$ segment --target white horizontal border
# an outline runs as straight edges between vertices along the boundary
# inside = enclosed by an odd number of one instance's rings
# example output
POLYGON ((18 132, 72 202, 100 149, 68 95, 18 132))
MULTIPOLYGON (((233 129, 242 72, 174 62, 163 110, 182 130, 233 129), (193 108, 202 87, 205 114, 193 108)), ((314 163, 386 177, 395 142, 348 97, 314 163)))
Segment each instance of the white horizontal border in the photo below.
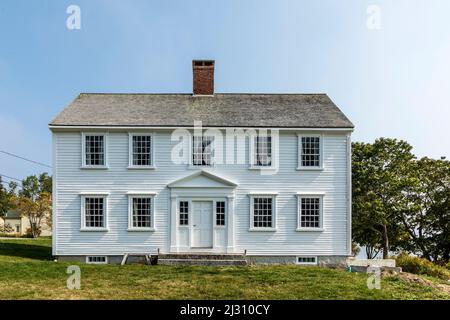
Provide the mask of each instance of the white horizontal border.
MULTIPOLYGON (((95 129, 104 130, 106 129, 111 130, 115 129, 122 130, 132 130, 134 129, 139 130, 162 129, 168 129, 172 130, 177 129, 186 129, 190 130, 194 128, 194 126, 172 126, 168 127, 160 126, 110 126, 106 125, 104 126, 100 125, 96 126, 68 125, 48 125, 49 129, 65 129, 69 130, 74 129, 95 129)), ((221 130, 232 129, 244 129, 251 130, 264 129, 269 130, 292 131, 330 131, 353 132, 355 128, 340 128, 318 127, 314 127, 310 128, 306 127, 303 128, 299 127, 294 128, 280 127, 220 127, 202 126, 202 129, 217 129, 221 130)))
POLYGON ((276 196, 280 193, 276 192, 266 191, 263 191, 259 192, 249 192, 248 194, 249 196, 260 195, 267 195, 276 196))
POLYGON ((308 196, 306 195, 317 196, 325 196, 325 192, 319 192, 321 191, 315 192, 316 191, 310 192, 306 191, 303 191, 295 193, 298 195, 303 195, 308 196))
POLYGON ((99 191, 82 191, 84 192, 79 192, 79 195, 102 195, 107 196, 111 194, 109 192, 99 191))
POLYGON ((130 195, 156 195, 157 193, 158 192, 150 191, 129 191, 125 194, 130 195))

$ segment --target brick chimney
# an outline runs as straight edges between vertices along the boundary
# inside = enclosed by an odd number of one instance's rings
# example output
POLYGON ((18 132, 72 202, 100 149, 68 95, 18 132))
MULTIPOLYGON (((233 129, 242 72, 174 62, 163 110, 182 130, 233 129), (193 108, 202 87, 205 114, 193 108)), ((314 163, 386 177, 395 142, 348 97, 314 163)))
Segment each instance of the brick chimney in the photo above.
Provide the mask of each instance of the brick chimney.
POLYGON ((214 95, 214 68, 215 60, 193 60, 192 64, 193 68, 193 95, 214 95))

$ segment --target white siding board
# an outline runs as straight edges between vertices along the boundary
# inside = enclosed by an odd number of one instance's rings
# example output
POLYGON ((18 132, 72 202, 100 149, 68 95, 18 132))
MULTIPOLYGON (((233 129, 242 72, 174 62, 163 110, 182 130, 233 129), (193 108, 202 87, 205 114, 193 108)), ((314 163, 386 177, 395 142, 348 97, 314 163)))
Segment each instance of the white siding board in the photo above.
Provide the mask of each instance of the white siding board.
MULTIPOLYGON (((55 150, 56 202, 55 255, 116 254, 155 251, 159 248, 164 251, 168 251, 170 246, 170 191, 166 185, 193 172, 187 165, 175 165, 170 160, 172 147, 177 143, 171 141, 169 131, 154 131, 155 170, 128 170, 128 132, 108 132, 108 170, 81 169, 81 132, 54 132, 55 150), (108 191, 108 218, 109 232, 80 232, 80 198, 79 193, 84 191, 108 191), (131 191, 152 191, 158 193, 155 197, 155 232, 127 232, 128 218, 128 198, 126 192, 131 191)), ((209 170, 215 174, 226 177, 239 184, 235 192, 235 243, 236 251, 247 250, 248 255, 347 255, 347 135, 338 133, 323 133, 323 171, 309 171, 295 170, 298 166, 298 142, 296 133, 280 133, 280 145, 279 170, 273 175, 261 175, 258 170, 248 170, 248 164, 230 165, 224 164, 217 165, 209 170), (261 190, 277 191, 277 232, 249 232, 250 213, 248 193, 261 190), (324 192, 323 221, 324 232, 297 232, 297 192, 324 192)), ((245 161, 248 163, 248 142, 245 161)))

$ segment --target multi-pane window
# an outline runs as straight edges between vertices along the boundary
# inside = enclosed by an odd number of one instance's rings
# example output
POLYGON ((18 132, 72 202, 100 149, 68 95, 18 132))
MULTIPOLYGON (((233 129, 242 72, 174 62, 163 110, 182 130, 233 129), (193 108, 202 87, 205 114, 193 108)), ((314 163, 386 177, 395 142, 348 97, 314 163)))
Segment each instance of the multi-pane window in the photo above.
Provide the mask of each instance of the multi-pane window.
POLYGON ((254 197, 253 200, 253 228, 273 228, 273 197, 254 197))
POLYGON ((152 136, 148 135, 132 135, 132 165, 135 166, 152 166, 152 154, 151 156, 152 148, 152 136))
POLYGON ((85 135, 85 166, 105 166, 105 136, 101 135, 85 135))
POLYGON ((83 227, 90 228, 105 228, 105 197, 85 197, 84 202, 85 226, 83 227))
POLYGON ((198 166, 210 166, 212 163, 212 150, 213 136, 193 136, 193 141, 192 160, 192 164, 198 166))
POLYGON ((272 137, 270 136, 256 136, 254 142, 255 140, 254 164, 257 166, 271 166, 272 164, 272 137))
POLYGON ((216 225, 219 226, 224 226, 225 224, 225 202, 223 201, 217 201, 216 204, 216 225))
POLYGON ((179 224, 182 225, 188 225, 189 223, 188 217, 189 211, 189 202, 187 201, 180 201, 179 204, 179 224))
POLYGON ((105 256, 87 256, 86 262, 90 264, 106 264, 107 262, 107 257, 105 256))
POLYGON ((152 228, 152 197, 132 197, 132 228, 152 228))
POLYGON ((320 167, 320 137, 301 137, 301 167, 320 167))
POLYGON ((320 223, 321 224, 320 220, 321 204, 321 197, 300 197, 300 228, 321 228, 320 223))

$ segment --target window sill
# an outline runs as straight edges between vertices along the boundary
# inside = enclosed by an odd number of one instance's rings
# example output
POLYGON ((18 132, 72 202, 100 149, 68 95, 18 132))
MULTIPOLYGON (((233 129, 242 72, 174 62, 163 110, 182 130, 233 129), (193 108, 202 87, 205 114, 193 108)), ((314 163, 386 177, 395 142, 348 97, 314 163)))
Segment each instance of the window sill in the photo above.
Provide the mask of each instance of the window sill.
POLYGON ((217 229, 226 229, 226 226, 224 225, 215 225, 214 227, 217 229))
POLYGON ((296 231, 299 232, 323 232, 324 230, 324 228, 297 228, 296 231))
POLYGON ((127 169, 130 170, 154 170, 157 168, 154 166, 128 166, 127 169))
POLYGON ((178 225, 179 228, 190 228, 190 226, 188 225, 178 225))
POLYGON ((322 167, 297 167, 296 170, 299 171, 322 171, 325 169, 322 167))
POLYGON ((157 230, 154 228, 128 228, 127 231, 130 232, 153 232, 157 230))
POLYGON ((84 169, 91 170, 107 170, 110 168, 107 166, 81 166, 80 169, 86 170, 84 169))
POLYGON ((81 227, 80 232, 107 232, 110 230, 107 228, 82 228, 81 227))
POLYGON ((275 232, 278 230, 275 228, 249 228, 248 231, 253 232, 275 232))

